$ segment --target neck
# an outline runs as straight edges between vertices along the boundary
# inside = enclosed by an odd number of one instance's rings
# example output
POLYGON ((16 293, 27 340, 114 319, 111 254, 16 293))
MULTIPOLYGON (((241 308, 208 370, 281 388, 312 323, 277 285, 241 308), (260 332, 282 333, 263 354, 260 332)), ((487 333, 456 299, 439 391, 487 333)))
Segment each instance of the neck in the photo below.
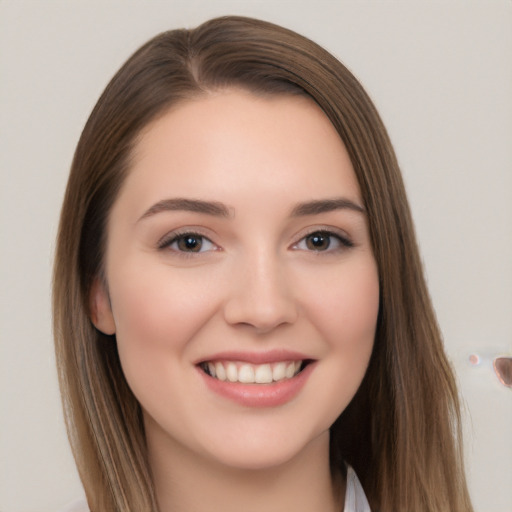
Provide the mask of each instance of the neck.
POLYGON ((172 452, 160 449, 152 449, 151 442, 148 442, 149 457, 160 512, 243 512, 281 512, 286 509, 296 512, 339 512, 343 510, 345 483, 339 474, 334 484, 329 465, 329 436, 327 432, 311 442, 296 457, 277 466, 263 469, 244 469, 229 467, 212 460, 204 458, 186 451, 182 446, 173 445, 172 452))

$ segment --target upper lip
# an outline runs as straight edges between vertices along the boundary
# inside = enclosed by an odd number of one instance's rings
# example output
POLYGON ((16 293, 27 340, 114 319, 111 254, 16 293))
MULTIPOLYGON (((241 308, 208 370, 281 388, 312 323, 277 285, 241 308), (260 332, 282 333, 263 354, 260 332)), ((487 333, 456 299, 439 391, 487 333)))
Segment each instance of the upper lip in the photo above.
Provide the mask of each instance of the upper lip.
POLYGON ((244 362, 257 365, 262 364, 273 363, 287 361, 311 360, 314 359, 305 354, 299 352, 282 349, 276 349, 264 352, 254 351, 224 351, 215 353, 197 360, 195 364, 199 364, 211 361, 233 361, 244 362))

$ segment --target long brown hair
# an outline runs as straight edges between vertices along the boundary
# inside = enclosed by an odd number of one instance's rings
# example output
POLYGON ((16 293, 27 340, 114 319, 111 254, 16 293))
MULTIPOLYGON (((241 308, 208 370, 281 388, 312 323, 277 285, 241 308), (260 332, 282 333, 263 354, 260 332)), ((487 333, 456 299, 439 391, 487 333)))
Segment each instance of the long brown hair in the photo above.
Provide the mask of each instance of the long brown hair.
POLYGON ((461 453, 459 399, 452 371, 444 353, 441 337, 424 279, 409 208, 395 154, 386 131, 373 104, 354 76, 335 58, 313 42, 293 32, 266 22, 234 16, 211 20, 193 30, 176 30, 163 33, 142 46, 121 68, 104 91, 85 126, 74 157, 62 211, 54 271, 54 329, 60 382, 69 436, 91 511, 155 512, 157 508, 147 460, 141 410, 122 374, 114 338, 98 332, 90 322, 88 304, 93 280, 102 276, 107 218, 129 168, 131 152, 142 129, 176 103, 222 87, 240 87, 258 94, 305 94, 312 98, 328 116, 348 150, 368 213, 370 233, 380 278, 381 300, 375 344, 368 371, 355 397, 331 428, 331 465, 341 469, 344 460, 355 467, 373 509, 385 512, 416 511, 471 511, 461 453))

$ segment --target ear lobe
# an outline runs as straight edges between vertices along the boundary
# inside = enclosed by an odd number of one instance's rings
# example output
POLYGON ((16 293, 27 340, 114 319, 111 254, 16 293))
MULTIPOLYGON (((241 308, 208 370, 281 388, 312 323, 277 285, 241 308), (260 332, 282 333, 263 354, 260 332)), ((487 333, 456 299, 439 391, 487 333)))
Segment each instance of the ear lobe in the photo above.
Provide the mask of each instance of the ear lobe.
POLYGON ((91 317, 91 321, 98 330, 108 335, 113 335, 116 331, 115 323, 111 308, 110 301, 104 285, 100 278, 96 278, 92 285, 89 298, 89 304, 91 317))

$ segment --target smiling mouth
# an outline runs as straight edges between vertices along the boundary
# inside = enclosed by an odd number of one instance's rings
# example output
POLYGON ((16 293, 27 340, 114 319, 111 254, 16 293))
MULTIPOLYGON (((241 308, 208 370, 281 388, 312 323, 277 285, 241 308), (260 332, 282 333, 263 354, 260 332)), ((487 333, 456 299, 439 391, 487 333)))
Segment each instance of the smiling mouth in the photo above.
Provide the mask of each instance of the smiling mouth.
POLYGON ((297 360, 295 361, 282 361, 274 363, 256 364, 251 364, 246 362, 232 361, 207 361, 203 362, 198 365, 204 373, 211 377, 221 381, 236 383, 253 384, 270 384, 279 382, 293 378, 301 372, 312 361, 306 360, 297 360))

